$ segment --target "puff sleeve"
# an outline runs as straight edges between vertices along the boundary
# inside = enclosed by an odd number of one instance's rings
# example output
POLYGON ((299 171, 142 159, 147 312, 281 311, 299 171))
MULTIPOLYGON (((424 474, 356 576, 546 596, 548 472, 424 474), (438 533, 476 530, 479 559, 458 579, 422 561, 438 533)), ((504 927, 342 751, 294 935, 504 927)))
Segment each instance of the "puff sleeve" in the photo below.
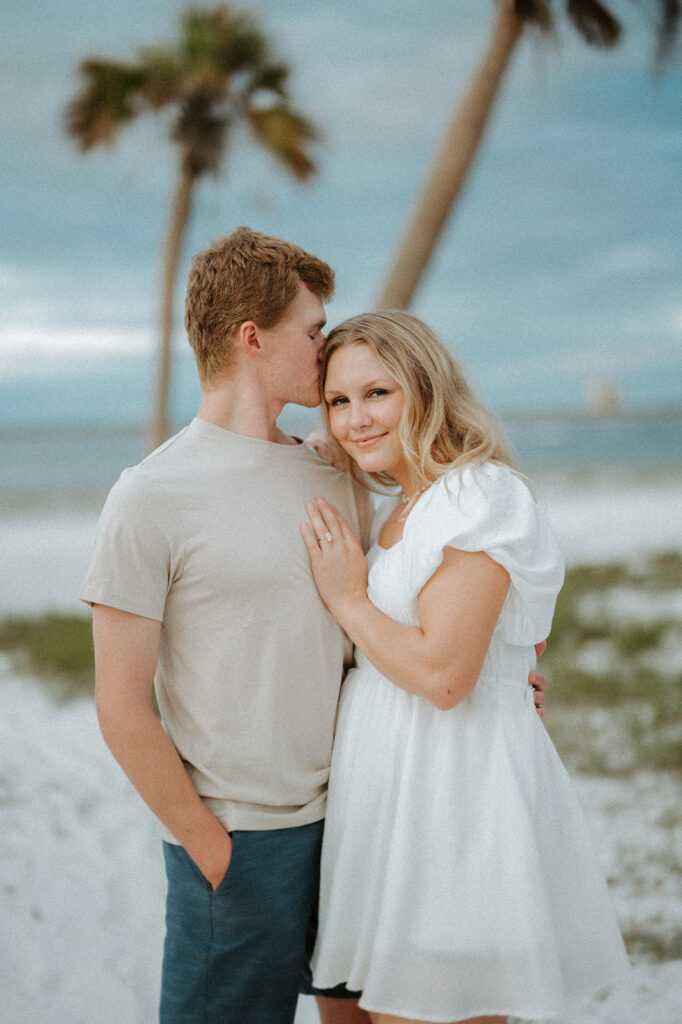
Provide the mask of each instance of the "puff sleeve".
POLYGON ((465 551, 484 551, 510 574, 511 586, 497 627, 506 643, 529 646, 542 640, 549 634, 556 598, 564 579, 563 559, 543 509, 524 482, 506 466, 489 462, 482 465, 453 470, 434 484, 413 509, 414 521, 406 524, 411 537, 408 571, 413 592, 417 594, 442 562, 444 547, 449 546, 465 551))

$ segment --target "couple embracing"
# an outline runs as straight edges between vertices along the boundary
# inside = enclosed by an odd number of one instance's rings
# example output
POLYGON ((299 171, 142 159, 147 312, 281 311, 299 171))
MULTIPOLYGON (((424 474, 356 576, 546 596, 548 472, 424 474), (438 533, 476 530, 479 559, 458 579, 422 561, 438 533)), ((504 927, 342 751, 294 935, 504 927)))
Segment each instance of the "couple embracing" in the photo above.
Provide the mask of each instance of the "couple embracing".
POLYGON ((544 679, 533 672, 535 649, 547 636, 564 570, 548 523, 526 482, 513 468, 504 437, 469 389, 455 360, 424 323, 403 312, 372 313, 347 320, 325 337, 325 309, 335 281, 329 265, 294 245, 242 228, 194 258, 187 288, 186 325, 204 394, 195 420, 138 465, 124 472, 107 499, 82 598, 93 606, 97 708, 102 732, 116 759, 161 823, 168 884, 160 1019, 163 1024, 292 1024, 299 992, 316 995, 323 1024, 504 1021, 508 1015, 550 1018, 583 997, 627 978, 627 958, 576 796, 540 720, 544 679), (321 401, 331 461, 276 426, 285 403, 314 407, 321 401), (378 485, 392 492, 373 512, 369 491, 378 485), (154 687, 161 718, 151 706, 154 687))

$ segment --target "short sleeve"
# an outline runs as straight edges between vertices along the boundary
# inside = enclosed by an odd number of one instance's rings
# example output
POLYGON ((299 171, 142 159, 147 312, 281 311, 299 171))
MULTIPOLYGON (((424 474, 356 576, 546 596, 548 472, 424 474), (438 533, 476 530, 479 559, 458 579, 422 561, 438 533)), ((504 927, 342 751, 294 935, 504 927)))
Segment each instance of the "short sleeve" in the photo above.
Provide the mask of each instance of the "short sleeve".
POLYGON ((520 645, 535 644, 549 635, 556 598, 563 582, 564 568, 562 556, 544 511, 524 482, 506 466, 490 462, 485 464, 452 471, 433 485, 414 509, 415 521, 409 524, 411 537, 410 566, 411 584, 416 593, 420 590, 442 562, 444 547, 449 546, 465 551, 483 551, 506 569, 510 577, 510 588, 498 627, 507 642, 520 645))
POLYGON ((162 622, 171 573, 171 546, 163 509, 163 496, 155 493, 140 480, 135 469, 125 471, 110 493, 100 518, 94 554, 80 594, 80 599, 88 603, 98 603, 157 620, 162 622))

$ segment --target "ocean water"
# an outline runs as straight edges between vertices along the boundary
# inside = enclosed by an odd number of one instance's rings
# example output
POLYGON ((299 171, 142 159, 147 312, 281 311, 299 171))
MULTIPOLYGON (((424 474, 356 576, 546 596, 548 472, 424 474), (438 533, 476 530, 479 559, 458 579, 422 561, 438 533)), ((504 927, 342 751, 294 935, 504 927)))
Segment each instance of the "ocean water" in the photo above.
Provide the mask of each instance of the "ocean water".
MULTIPOLYGON (((555 419, 508 423, 522 469, 531 477, 536 494, 544 502, 568 564, 640 560, 652 552, 682 550, 682 460, 682 420, 652 420, 571 421, 555 419)), ((142 421, 135 426, 60 426, 0 434, 0 618, 18 614, 41 614, 51 610, 87 615, 77 596, 93 550, 99 513, 108 491, 124 467, 138 462, 144 453, 142 421)), ((316 414, 291 407, 284 411, 281 422, 291 432, 305 435, 316 422, 316 414)))
MULTIPOLYGON (((134 426, 60 425, 0 433, 0 512, 48 505, 93 507, 100 503, 124 467, 137 463, 145 455, 143 421, 134 426)), ((592 478, 616 477, 657 479, 682 471, 682 418, 658 419, 565 419, 548 417, 529 420, 511 418, 503 424, 513 444, 519 467, 530 475, 565 475, 584 482, 592 478)), ((316 412, 288 406, 279 421, 287 431, 305 436, 319 424, 316 412)))
MULTIPOLYGON (((154 372, 153 360, 138 353, 105 356, 92 354, 67 359, 55 358, 49 366, 44 363, 0 376, 0 513, 17 514, 54 510, 97 511, 122 469, 138 462, 145 454, 145 432, 154 372)), ((577 406, 568 409, 565 395, 563 405, 538 412, 540 397, 529 403, 512 388, 508 389, 516 406, 499 408, 487 394, 481 396, 501 422, 510 437, 519 467, 533 478, 540 476, 586 483, 605 479, 635 481, 644 476, 654 482, 682 472, 682 402, 665 413, 628 408, 620 417, 596 418, 583 414, 577 406)), ((175 355, 171 407, 173 430, 180 429, 194 414, 201 398, 191 352, 182 348, 175 355)), ((284 430, 304 437, 319 426, 319 412, 288 405, 279 420, 284 430)))

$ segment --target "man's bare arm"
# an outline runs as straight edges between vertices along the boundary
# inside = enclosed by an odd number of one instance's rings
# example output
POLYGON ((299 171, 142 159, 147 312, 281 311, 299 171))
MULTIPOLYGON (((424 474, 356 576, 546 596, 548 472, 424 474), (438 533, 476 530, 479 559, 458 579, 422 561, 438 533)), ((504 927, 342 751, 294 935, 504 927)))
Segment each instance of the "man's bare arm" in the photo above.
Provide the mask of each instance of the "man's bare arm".
POLYGON ((226 872, 231 858, 231 838, 217 819, 206 807, 196 792, 175 747, 161 725, 152 707, 151 694, 158 657, 161 622, 102 605, 93 605, 93 629, 96 675, 96 707, 102 734, 112 753, 144 801, 186 850, 213 888, 217 888, 226 872))

